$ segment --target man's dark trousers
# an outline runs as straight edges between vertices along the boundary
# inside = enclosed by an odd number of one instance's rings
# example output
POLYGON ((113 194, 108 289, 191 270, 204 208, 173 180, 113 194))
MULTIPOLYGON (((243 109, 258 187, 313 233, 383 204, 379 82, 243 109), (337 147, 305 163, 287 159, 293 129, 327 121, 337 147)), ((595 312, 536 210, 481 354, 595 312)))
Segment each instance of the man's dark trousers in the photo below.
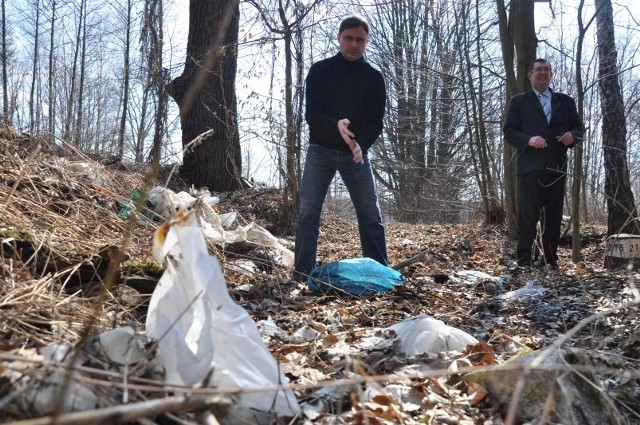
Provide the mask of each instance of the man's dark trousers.
POLYGON ((557 250, 559 243, 563 209, 566 176, 563 172, 546 170, 536 171, 517 176, 518 204, 518 244, 517 251, 518 265, 528 265, 533 257, 532 247, 537 233, 536 223, 540 221, 542 236, 542 246, 546 263, 552 265, 557 265, 557 250))

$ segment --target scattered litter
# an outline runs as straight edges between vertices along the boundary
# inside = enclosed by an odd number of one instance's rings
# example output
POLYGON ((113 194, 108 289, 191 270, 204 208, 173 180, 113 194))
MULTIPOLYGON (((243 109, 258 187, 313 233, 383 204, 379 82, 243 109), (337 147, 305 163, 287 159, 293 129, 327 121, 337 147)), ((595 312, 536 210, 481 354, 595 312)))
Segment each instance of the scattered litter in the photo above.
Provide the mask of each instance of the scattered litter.
POLYGON ((455 276, 459 278, 468 283, 477 284, 491 282, 495 283, 501 286, 504 284, 504 278, 496 277, 481 271, 471 270, 463 270, 455 272, 455 276))
POLYGON ((517 301, 523 303, 530 302, 537 299, 542 298, 545 294, 547 290, 543 287, 538 285, 533 281, 526 281, 525 285, 521 288, 507 292, 496 297, 497 299, 505 301, 517 301))
POLYGON ((256 273, 257 269, 256 265, 253 261, 245 260, 237 260, 233 261, 230 261, 224 266, 228 269, 237 272, 241 274, 250 276, 256 273))
POLYGON ((295 343, 310 342, 317 338, 320 333, 308 325, 302 327, 292 334, 289 333, 281 328, 272 320, 271 315, 265 320, 261 320, 257 324, 260 334, 264 337, 276 337, 283 341, 295 343))
POLYGON ((265 320, 261 320, 257 322, 257 326, 260 333, 263 337, 267 337, 276 336, 280 338, 284 337, 288 334, 274 322, 271 316, 267 316, 269 317, 265 320))

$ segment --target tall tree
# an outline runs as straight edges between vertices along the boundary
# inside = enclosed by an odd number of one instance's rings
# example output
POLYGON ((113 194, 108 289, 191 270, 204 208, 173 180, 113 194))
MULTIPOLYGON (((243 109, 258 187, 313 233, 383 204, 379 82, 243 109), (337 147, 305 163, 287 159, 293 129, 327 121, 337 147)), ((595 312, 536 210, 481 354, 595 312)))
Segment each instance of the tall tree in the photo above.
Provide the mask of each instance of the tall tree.
POLYGON ((40 106, 36 104, 36 93, 39 71, 39 64, 40 60, 39 56, 40 44, 40 26, 41 12, 40 1, 36 0, 34 5, 35 9, 34 36, 34 46, 30 93, 29 100, 30 133, 34 133, 36 129, 36 109, 40 106))
POLYGON ((164 137, 166 125, 166 121, 167 103, 168 99, 165 87, 168 82, 168 76, 162 66, 163 26, 163 4, 162 0, 151 0, 146 3, 145 12, 145 22, 143 26, 143 31, 149 53, 148 64, 148 80, 155 96, 157 105, 154 120, 154 131, 152 147, 150 152, 148 161, 156 167, 160 166, 160 162, 162 147, 162 141, 164 137))
POLYGON ((167 88, 168 93, 179 105, 182 130, 183 163, 179 173, 188 182, 198 187, 205 186, 214 191, 231 191, 241 188, 241 154, 237 124, 237 109, 235 89, 235 81, 237 56, 239 8, 237 0, 189 0, 189 29, 187 45, 187 56, 184 69, 181 75, 170 82, 167 88), (194 140, 199 141, 191 145, 194 140))
MULTIPOLYGON (((437 105, 434 98, 428 103, 429 96, 437 97, 433 74, 427 72, 430 61, 428 39, 429 35, 428 22, 434 20, 428 13, 440 14, 444 9, 433 5, 433 0, 428 3, 411 0, 401 2, 375 3, 375 13, 370 15, 373 31, 371 52, 377 53, 374 59, 385 77, 387 86, 387 108, 383 131, 384 143, 375 144, 373 150, 380 159, 379 171, 375 169, 378 180, 391 195, 396 206, 394 216, 400 221, 417 222, 431 216, 429 208, 435 204, 426 202, 427 192, 434 189, 434 185, 425 184, 428 166, 435 166, 435 151, 436 139, 427 139, 427 105, 437 105), (428 164, 427 155, 427 146, 433 146, 433 162, 428 164)), ((441 120, 433 120, 432 125, 437 126, 441 120)))
MULTIPOLYGON (((580 239, 580 202, 582 193, 584 189, 584 174, 583 164, 584 154, 582 141, 578 141, 574 147, 574 157, 572 191, 572 261, 577 262, 580 260, 580 252, 581 248, 580 239)), ((595 15, 585 23, 582 14, 584 6, 584 0, 580 0, 577 13, 578 27, 578 37, 576 41, 575 69, 577 92, 577 107, 580 118, 584 123, 584 104, 585 92, 583 80, 582 63, 582 56, 584 44, 584 40, 587 30, 595 19, 595 15)))
POLYGON ((127 4, 124 10, 125 20, 125 40, 123 64, 122 111, 121 110, 120 124, 118 133, 117 154, 121 159, 124 152, 124 146, 125 132, 127 121, 127 115, 129 107, 130 83, 131 70, 130 63, 132 20, 132 0, 127 0, 127 4))
POLYGON ((602 127, 605 175, 605 191, 608 209, 607 228, 608 235, 619 233, 640 233, 640 229, 636 220, 637 214, 633 194, 631 189, 629 171, 627 159, 627 135, 624 102, 620 85, 619 79, 612 4, 610 0, 596 0, 597 13, 596 17, 599 66, 599 80, 602 116, 602 127))
POLYGON ((56 104, 55 99, 55 88, 56 72, 54 59, 55 55, 54 49, 55 43, 56 15, 58 5, 56 0, 51 0, 51 13, 49 47, 48 93, 48 123, 47 130, 52 141, 55 137, 56 104))
MULTIPOLYGON (((504 0, 496 0, 501 43, 507 83, 505 95, 507 101, 513 96, 530 88, 530 83, 527 78, 528 65, 536 59, 537 41, 535 33, 534 6, 534 0, 512 0, 510 9, 507 11, 504 0)), ((505 182, 504 186, 505 194, 505 204, 508 232, 510 236, 515 237, 517 232, 516 207, 516 187, 515 164, 516 150, 505 142, 503 156, 504 164, 505 182)))
POLYGON ((284 223, 294 222, 297 216, 299 201, 299 189, 301 169, 301 137, 303 113, 302 109, 304 93, 303 33, 303 22, 309 13, 314 11, 319 0, 315 0, 308 4, 303 4, 295 0, 291 2, 284 2, 278 1, 276 6, 266 1, 249 0, 248 3, 254 7, 261 17, 264 24, 270 32, 281 38, 284 44, 284 98, 286 129, 286 144, 285 165, 278 168, 284 171, 285 184, 281 208, 281 216, 284 223))
POLYGON ((2 34, 2 69, 3 91, 3 108, 2 112, 3 120, 3 124, 11 125, 9 109, 9 101, 8 90, 9 86, 8 81, 8 54, 7 35, 6 12, 6 0, 1 0, 2 16, 1 28, 2 34))
MULTIPOLYGON (((466 80, 465 89, 465 98, 467 98, 467 127, 471 133, 470 141, 471 155, 481 196, 485 222, 503 224, 504 220, 504 208, 500 201, 493 176, 488 145, 487 129, 485 123, 484 103, 485 99, 484 90, 483 61, 481 51, 482 33, 480 15, 480 6, 476 1, 474 9, 475 17, 475 49, 471 49, 470 36, 470 31, 462 31, 462 37, 467 48, 459 50, 466 80), (474 62, 480 70, 477 74, 473 72, 474 62), (476 57, 472 59, 471 54, 475 50, 476 57)), ((462 8, 460 17, 462 21, 469 22, 468 28, 474 25, 474 21, 471 17, 471 6, 462 8)))
POLYGON ((86 0, 81 0, 79 4, 79 11, 77 17, 77 26, 76 37, 74 41, 74 54, 71 71, 70 72, 70 87, 68 91, 66 108, 67 108, 65 121, 63 125, 63 134, 62 136, 65 141, 70 141, 72 136, 71 127, 73 119, 76 91, 78 62, 78 58, 80 54, 82 42, 83 26, 85 22, 84 16, 86 13, 86 0))
POLYGON ((87 26, 87 0, 82 0, 83 4, 82 9, 86 11, 81 16, 82 23, 81 25, 82 31, 82 35, 79 40, 80 44, 80 64, 78 86, 78 97, 74 135, 74 140, 76 145, 85 148, 91 145, 90 141, 85 141, 82 136, 83 130, 83 118, 85 106, 85 84, 87 68, 87 35, 88 31, 87 26))

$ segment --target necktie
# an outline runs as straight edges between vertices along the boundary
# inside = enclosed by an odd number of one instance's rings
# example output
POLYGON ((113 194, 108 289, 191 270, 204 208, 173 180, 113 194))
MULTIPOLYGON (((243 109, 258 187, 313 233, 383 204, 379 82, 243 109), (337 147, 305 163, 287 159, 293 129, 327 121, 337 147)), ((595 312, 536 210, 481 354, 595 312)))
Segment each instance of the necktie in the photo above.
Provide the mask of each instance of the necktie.
POLYGON ((549 123, 551 118, 551 110, 549 102, 546 95, 542 93, 538 95, 544 112, 547 119, 548 124, 549 123))

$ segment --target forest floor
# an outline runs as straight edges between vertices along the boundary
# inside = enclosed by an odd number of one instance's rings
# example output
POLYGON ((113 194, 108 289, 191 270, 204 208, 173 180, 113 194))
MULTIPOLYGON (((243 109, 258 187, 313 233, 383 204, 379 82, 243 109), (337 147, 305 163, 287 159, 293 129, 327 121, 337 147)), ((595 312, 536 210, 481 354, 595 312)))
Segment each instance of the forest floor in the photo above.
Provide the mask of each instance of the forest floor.
MULTIPOLYGON (((502 424, 509 413, 509 404, 490 395, 484 388, 461 379, 461 369, 498 365, 524 350, 541 350, 554 346, 572 347, 587 354, 595 380, 590 384, 601 393, 611 413, 611 423, 640 424, 640 361, 639 272, 631 270, 605 270, 605 230, 600 226, 584 226, 581 263, 571 263, 569 241, 560 248, 560 270, 515 268, 513 243, 502 226, 479 223, 418 225, 393 222, 385 224, 391 265, 413 258, 411 264, 401 269, 405 284, 389 292, 359 297, 337 293, 316 295, 303 284, 289 283, 291 271, 272 263, 263 264, 254 246, 208 247, 220 262, 230 294, 263 330, 268 323, 279 330, 261 336, 293 387, 303 413, 290 423, 382 423, 502 424), (481 341, 488 355, 478 357, 471 346, 461 352, 406 356, 394 345, 371 344, 372 338, 382 341, 385 329, 404 320, 428 315, 481 341), (505 296, 535 286, 535 296, 513 300, 505 296), (234 266, 239 259, 259 265, 253 272, 242 272, 234 266)), ((82 367, 71 379, 90 387, 97 405, 113 415, 117 406, 167 398, 164 406, 151 411, 131 409, 128 423, 183 423, 196 420, 185 403, 169 404, 170 397, 188 394, 189 390, 165 387, 156 369, 132 367, 136 373, 92 352, 96 335, 127 324, 143 335, 149 297, 163 269, 151 257, 153 233, 162 222, 140 215, 132 221, 118 215, 136 187, 143 187, 149 179, 139 170, 85 155, 68 148, 53 148, 43 141, 0 128, 0 421, 7 422, 56 415, 55 402, 35 395, 45 388, 65 392, 53 377, 65 370, 63 358, 45 357, 45 347, 68 346, 84 353, 82 367)), ((219 195, 218 213, 236 211, 241 222, 259 224, 292 250, 293 225, 279 223, 280 192, 272 189, 251 189, 219 195)), ((361 256, 356 223, 327 209, 323 215, 318 254, 323 263, 361 256)), ((168 180, 167 171, 153 180, 159 184, 168 180)), ((170 178, 175 191, 186 189, 170 178)), ((158 354, 147 345, 149 358, 158 354)), ((270 418, 275 423, 288 423, 281 418, 270 418)))

